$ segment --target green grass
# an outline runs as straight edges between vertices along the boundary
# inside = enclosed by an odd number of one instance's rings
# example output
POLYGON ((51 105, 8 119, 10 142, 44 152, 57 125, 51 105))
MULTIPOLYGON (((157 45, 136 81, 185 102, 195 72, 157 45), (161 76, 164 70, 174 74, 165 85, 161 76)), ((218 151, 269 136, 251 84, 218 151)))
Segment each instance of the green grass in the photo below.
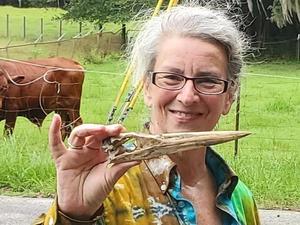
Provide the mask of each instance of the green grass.
MULTIPOLYGON (((24 41, 30 42, 36 40, 40 36, 41 30, 41 19, 43 19, 44 41, 55 40, 60 36, 60 28, 59 21, 54 18, 59 16, 64 12, 62 9, 54 8, 19 8, 8 6, 0 6, 0 46, 6 45, 11 40, 14 44, 21 43, 24 41), (23 39, 24 35, 24 30, 23 19, 24 15, 26 18, 26 36, 25 40, 23 39), (7 15, 9 15, 9 37, 7 37, 7 15)), ((72 22, 68 21, 63 21, 62 26, 62 32, 66 35, 63 37, 67 39, 76 36, 79 32, 79 23, 72 22)), ((82 24, 82 33, 84 34, 91 31, 96 31, 98 28, 92 24, 86 22, 82 24)), ((121 25, 117 24, 108 23, 104 25, 104 31, 108 31, 117 32, 121 27, 121 25)))
MULTIPOLYGON (((53 166, 49 158, 49 155, 46 136, 41 133, 36 133, 33 128, 23 129, 23 132, 19 132, 16 136, 10 139, 2 139, 0 143, 1 153, 0 164, 1 162, 1 170, 0 181, 1 193, 7 193, 12 194, 25 193, 29 196, 48 196, 53 193, 55 181, 53 166), (33 134, 30 138, 29 132, 33 134)), ((26 121, 19 121, 21 124, 26 121)))
MULTIPOLYGON (((252 135, 239 141, 238 157, 234 159, 234 144, 230 143, 216 146, 217 151, 226 159, 239 176, 252 190, 260 207, 299 208, 300 202, 300 137, 300 62, 275 61, 262 64, 255 64, 248 66, 246 71, 247 75, 243 77, 241 90, 240 129, 251 131, 252 135)), ((12 139, 0 138, 0 194, 35 196, 52 196, 55 192, 55 169, 48 150, 48 130, 52 114, 50 114, 44 122, 43 126, 40 130, 26 119, 18 117, 14 135, 12 139)), ((81 114, 85 123, 105 123, 122 80, 125 67, 125 63, 112 57, 104 59, 100 57, 98 58, 96 53, 91 53, 89 57, 81 58, 80 63, 97 61, 102 64, 87 64, 83 66, 90 72, 86 73, 82 97, 81 114)), ((52 39, 57 37, 58 31, 57 23, 50 19, 61 11, 55 9, 21 9, 9 7, 0 7, 0 46, 4 45, 9 41, 5 36, 5 21, 7 11, 12 19, 11 30, 13 43, 24 42, 20 37, 22 33, 20 25, 23 15, 28 15, 28 39, 35 39, 39 33, 39 21, 42 16, 47 22, 45 29, 45 37, 52 39)), ((125 125, 129 131, 136 131, 141 129, 143 122, 147 120, 147 113, 142 104, 142 97, 134 110, 130 113, 125 125)), ((35 48, 31 47, 26 49, 10 51, 10 58, 27 58, 42 57, 45 52, 55 52, 56 47, 35 48)), ((231 112, 228 116, 224 117, 218 125, 218 130, 235 130, 235 105, 233 105, 231 112)), ((66 24, 63 30, 72 36, 78 32, 78 24, 66 24)), ((108 24, 105 29, 118 27, 108 24)), ((62 53, 69 53, 70 49, 66 48, 62 53)), ((4 125, 3 120, 0 124, 1 129, 4 125)))
MULTIPOLYGON (((260 207, 275 208, 273 207, 290 208, 299 208, 300 202, 300 194, 299 190, 300 180, 300 140, 299 136, 300 132, 300 64, 297 62, 282 62, 280 63, 269 63, 265 64, 248 66, 247 71, 248 74, 243 78, 241 92, 240 129, 253 132, 253 134, 239 142, 239 148, 238 157, 234 159, 233 150, 233 144, 226 144, 218 147, 219 151, 231 165, 244 182, 249 185, 255 196, 258 202, 260 207), (262 76, 263 74, 272 76, 274 77, 262 76)), ((219 127, 233 128, 232 123, 234 116, 231 114, 219 127)))
POLYGON ((102 58, 98 55, 107 55, 108 52, 118 52, 121 44, 120 38, 120 33, 115 33, 120 30, 121 26, 120 24, 116 24, 108 23, 103 26, 105 32, 98 36, 98 30, 93 24, 85 22, 82 26, 82 33, 85 34, 89 33, 90 34, 79 39, 71 38, 78 35, 79 31, 79 23, 64 21, 63 20, 62 33, 65 34, 61 42, 55 42, 59 36, 59 21, 54 19, 63 13, 63 10, 55 8, 42 9, 34 8, 16 8, 9 6, 0 6, 0 49, 0 57, 18 59, 28 59, 43 58, 57 56, 63 56, 69 58, 80 59, 92 62, 102 61, 102 58), (40 36, 41 18, 43 18, 44 26, 43 40, 41 40, 35 45, 32 43, 40 36), (23 17, 26 16, 26 39, 23 38, 23 17), (7 15, 9 15, 9 37, 7 37, 7 15), (8 45, 10 48, 6 49, 4 48, 8 45))
MULTIPOLYGON (((39 129, 23 117, 18 117, 14 135, 12 139, 7 139, 1 136, 0 143, 0 193, 30 195, 39 195, 48 196, 54 193, 55 189, 55 170, 49 152, 47 135, 52 113, 45 120, 41 129, 39 129)), ((123 77, 124 69, 127 65, 122 61, 107 62, 104 60, 103 64, 97 65, 85 65, 85 68, 91 72, 86 73, 84 84, 81 111, 82 118, 85 123, 105 123, 107 119, 107 115, 111 107, 123 77), (113 72, 118 74, 109 74, 113 72)), ((136 130, 141 128, 140 123, 131 123, 130 118, 126 124, 128 130, 136 130)), ((132 118, 136 118, 139 112, 132 112, 132 118)), ((3 128, 5 122, 1 120, 0 127, 3 128)))
MULTIPOLYGON (((238 157, 234 159, 233 143, 216 146, 217 151, 225 158, 240 177, 252 190, 260 207, 275 208, 299 208, 300 202, 299 182, 300 178, 300 152, 299 148, 300 142, 300 103, 300 80, 290 80, 290 78, 275 78, 249 75, 243 78, 240 119, 240 129, 253 132, 252 136, 242 139, 239 143, 238 157)), ((46 196, 53 195, 55 191, 55 175, 54 166, 51 160, 47 145, 47 132, 52 115, 48 115, 41 131, 24 118, 18 118, 15 133, 13 139, 1 139, 0 145, 0 192, 7 194, 38 195, 46 196)), ((118 60, 104 60, 102 64, 98 65, 89 64, 85 65, 86 69, 94 72, 87 72, 85 79, 83 93, 81 112, 83 120, 87 123, 105 123, 109 111, 122 81, 125 62, 118 60), (109 74, 114 71, 118 74, 109 74)), ((276 76, 284 76, 288 72, 290 77, 300 77, 299 63, 290 64, 262 64, 248 67, 247 72, 251 73, 270 74, 276 76)), ((130 115, 126 123, 128 130, 140 130, 142 121, 146 121, 146 113, 142 106, 140 98, 138 106, 130 115)), ((229 116, 223 118, 218 126, 218 130, 234 130, 235 110, 235 104, 229 116)))
MULTIPOLYGON (((53 8, 49 9, 45 9, 41 8, 40 9, 34 8, 16 8, 8 6, 0 7, 0 18, 1 23, 0 36, 5 38, 7 34, 7 15, 9 15, 9 35, 11 40, 18 41, 22 40, 23 36, 23 17, 26 16, 26 40, 31 41, 36 40, 39 36, 41 32, 41 18, 43 19, 44 25, 44 40, 56 40, 59 36, 59 21, 54 20, 54 17, 63 13, 64 12, 60 9, 53 8)), ((62 28, 63 26, 63 33, 66 33, 66 37, 71 37, 76 35, 79 31, 79 27, 78 23, 68 23, 64 22, 62 28)), ((89 28, 84 25, 84 29, 85 31, 89 28)))

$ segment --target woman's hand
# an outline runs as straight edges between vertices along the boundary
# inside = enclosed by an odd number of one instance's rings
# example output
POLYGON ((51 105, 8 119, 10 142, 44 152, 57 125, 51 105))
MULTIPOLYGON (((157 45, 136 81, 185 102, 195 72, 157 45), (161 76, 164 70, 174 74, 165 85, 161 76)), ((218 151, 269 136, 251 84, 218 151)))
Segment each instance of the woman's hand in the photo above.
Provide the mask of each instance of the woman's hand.
POLYGON ((79 219, 89 219, 99 208, 104 200, 108 195, 119 178, 131 167, 138 164, 138 162, 130 162, 118 164, 111 167, 107 167, 107 155, 102 148, 102 141, 106 138, 112 136, 118 136, 123 129, 122 125, 106 125, 84 124, 74 128, 68 140, 70 144, 69 149, 65 146, 62 140, 60 131, 61 123, 60 115, 55 114, 52 121, 49 132, 49 141, 51 153, 56 166, 57 176, 57 185, 58 205, 60 210, 64 213, 72 217, 79 219))

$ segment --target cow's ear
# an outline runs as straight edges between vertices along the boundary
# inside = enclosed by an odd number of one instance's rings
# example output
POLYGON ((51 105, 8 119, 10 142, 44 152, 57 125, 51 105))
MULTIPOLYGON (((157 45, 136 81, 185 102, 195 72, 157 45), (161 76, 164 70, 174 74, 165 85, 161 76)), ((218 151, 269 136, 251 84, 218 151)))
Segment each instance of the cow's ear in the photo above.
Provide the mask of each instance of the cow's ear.
POLYGON ((15 76, 11 76, 11 80, 8 80, 9 83, 13 83, 11 82, 13 81, 17 83, 20 83, 23 79, 24 81, 25 76, 23 75, 13 75, 15 76))

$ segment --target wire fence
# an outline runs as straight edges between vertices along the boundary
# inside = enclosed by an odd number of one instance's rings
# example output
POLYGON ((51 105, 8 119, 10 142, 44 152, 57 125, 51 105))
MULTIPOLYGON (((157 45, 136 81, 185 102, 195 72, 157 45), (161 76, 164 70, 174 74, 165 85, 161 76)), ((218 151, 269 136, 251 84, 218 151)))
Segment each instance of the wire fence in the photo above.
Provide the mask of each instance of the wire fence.
POLYGON ((63 56, 68 58, 83 59, 91 60, 92 61, 112 53, 115 52, 120 52, 123 44, 122 36, 119 32, 115 33, 111 32, 102 32, 100 31, 96 33, 89 33, 77 35, 71 38, 67 39, 62 37, 56 40, 50 41, 43 41, 40 39, 30 43, 14 44, 10 42, 0 48, 0 56, 2 57, 18 59, 30 59, 50 57, 59 56, 63 56))
MULTIPOLYGON (((298 152, 298 147, 300 143, 300 117, 299 119, 300 111, 300 77, 299 70, 291 71, 286 74, 282 74, 287 65, 277 65, 275 64, 273 69, 278 69, 272 74, 248 72, 242 80, 241 94, 236 103, 235 107, 237 107, 232 116, 235 120, 234 124, 238 130, 248 130, 254 133, 245 144, 243 148, 252 149, 255 153, 259 145, 266 150, 273 150, 298 152)), ((294 64, 294 68, 298 68, 300 67, 294 64)), ((230 125, 230 120, 226 122, 230 125)), ((238 148, 235 148, 237 154, 238 148)))
POLYGON ((63 36, 66 38, 70 38, 76 35, 89 32, 98 29, 91 24, 79 22, 77 23, 66 21, 59 19, 48 18, 46 17, 35 18, 24 16, 18 16, 7 14, 0 16, 0 37, 9 40, 14 40, 31 41, 35 40, 40 37, 41 40, 53 40, 63 36))
MULTIPOLYGON (((269 149, 275 149, 284 148, 288 151, 297 152, 300 141, 300 72, 300 65, 295 63, 285 65, 280 63, 267 66, 250 66, 247 73, 242 78, 241 91, 233 106, 230 114, 222 119, 217 129, 222 130, 246 130, 255 133, 250 137, 246 139, 249 141, 242 141, 242 149, 250 149, 259 146, 269 149)), ((100 65, 93 69, 86 68, 86 74, 84 84, 82 99, 82 108, 83 120, 86 122, 106 123, 108 114, 120 87, 124 74, 125 63, 119 63, 117 65, 100 65), (111 69, 107 70, 107 66, 111 69)), ((142 102, 140 97, 138 102, 125 120, 125 124, 132 130, 138 130, 142 129, 142 124, 147 121, 148 113, 142 102)), ((234 146, 230 147, 235 149, 234 155, 238 155, 241 147, 239 143, 235 142, 234 146)), ((121 104, 118 111, 114 117, 116 122, 122 109, 121 104)), ((125 102, 125 97, 123 97, 121 102, 125 102)))
MULTIPOLYGON (((220 122, 217 127, 217 130, 243 130, 250 131, 254 134, 238 142, 228 144, 229 151, 237 156, 241 154, 246 150, 255 152, 259 154, 258 150, 280 152, 284 154, 292 153, 296 155, 299 151, 300 139, 300 74, 300 69, 284 74, 284 70, 290 65, 272 64, 269 70, 272 74, 264 72, 260 73, 252 72, 250 67, 244 77, 243 75, 240 96, 233 105, 229 115, 222 117, 220 122), (231 151, 235 148, 235 152, 231 151)), ((94 106, 89 108, 89 115, 95 113, 100 119, 101 123, 105 123, 115 97, 118 93, 123 76, 107 74, 102 70, 103 74, 97 78, 93 71, 87 70, 87 78, 93 80, 92 84, 88 82, 86 83, 90 92, 88 96, 84 96, 83 105, 83 109, 88 102, 93 102, 94 106)), ((141 130, 143 123, 149 120, 148 108, 144 108, 143 99, 140 95, 138 102, 125 120, 125 124, 128 130, 141 130)), ((115 121, 117 121, 123 105, 120 105, 115 115, 115 121)), ((297 64, 292 64, 291 68, 300 68, 297 64)), ((125 101, 123 98, 121 102, 125 101)))
POLYGON ((37 58, 59 56, 64 56, 70 58, 85 58, 88 60, 97 60, 97 55, 104 56, 113 52, 117 52, 121 50, 122 46, 125 42, 124 38, 124 34, 122 35, 120 26, 111 24, 109 26, 113 31, 104 31, 105 27, 89 23, 77 22, 77 23, 54 18, 55 15, 59 15, 59 11, 49 11, 49 15, 46 15, 41 12, 33 16, 22 16, 22 14, 4 14, 0 15, 0 56, 2 57, 20 59, 20 56, 25 56, 24 59, 33 58, 37 58))
MULTIPOLYGON (((294 65, 295 71, 288 71, 287 74, 281 69, 289 67, 285 65, 273 65, 275 68, 270 68, 264 73, 250 72, 243 79, 241 90, 241 94, 233 106, 230 115, 223 118, 218 126, 218 129, 239 130, 248 130, 256 133, 246 141, 242 141, 242 149, 249 148, 260 145, 266 148, 278 148, 283 147, 293 151, 297 151, 300 141, 299 137, 300 131, 300 85, 299 74, 300 68, 294 65)), ((42 58, 56 56, 63 56, 69 58, 78 59, 82 62, 94 62, 101 61, 103 57, 114 52, 120 52, 124 41, 120 32, 103 32, 99 31, 95 33, 82 29, 79 33, 79 26, 77 23, 75 35, 68 37, 59 32, 59 25, 56 33, 58 38, 49 40, 38 38, 31 42, 23 43, 16 43, 12 41, 0 46, 0 57, 15 59, 27 59, 42 58)), ((100 65, 98 70, 87 70, 84 86, 82 108, 88 108, 87 112, 83 111, 83 118, 89 118, 91 122, 98 122, 105 123, 107 120, 107 115, 118 92, 123 78, 123 73, 124 65, 115 75, 113 70, 108 71, 100 65)), ((285 55, 291 58, 299 60, 300 54, 300 34, 294 39, 282 41, 261 43, 260 54, 267 55, 285 55)), ((144 109, 141 98, 133 111, 129 115, 125 123, 133 130, 141 129, 140 125, 147 120, 147 109, 144 109)), ((240 145, 237 141, 234 147, 236 156, 240 150, 240 145)), ((6 36, 3 30, 1 36, 6 36)))
MULTIPOLYGON (((1 46, 8 47, 22 44, 30 42, 35 47, 41 43, 50 44, 54 42, 62 44, 68 40, 73 40, 92 33, 101 33, 101 28, 89 23, 80 22, 76 23, 47 17, 35 18, 25 16, 5 14, 0 16, 0 40, 1 46)), ((256 49, 255 56, 271 57, 295 59, 300 61, 300 34, 295 33, 294 38, 290 38, 282 40, 253 42, 252 45, 256 49)), ((110 47, 110 45, 115 45, 116 41, 110 39, 104 44, 108 47, 102 51, 107 52, 111 49, 116 50, 116 47, 110 47)), ((34 48, 33 56, 39 57, 43 51, 38 48, 34 48)), ((114 35, 117 34, 122 35, 116 26, 112 27, 116 32, 107 32, 114 35)), ((125 38, 121 36, 119 46, 125 44, 125 38)), ((132 31, 127 31, 127 37, 130 37, 132 31)), ((49 55, 58 55, 58 53, 52 53, 49 55)), ((70 57, 74 57, 72 53, 70 57)))
POLYGON ((278 41, 256 42, 251 44, 254 46, 261 46, 256 49, 260 50, 256 53, 256 56, 270 57, 275 58, 283 58, 294 59, 298 61, 300 61, 300 34, 295 34, 295 38, 291 39, 287 39, 278 41))

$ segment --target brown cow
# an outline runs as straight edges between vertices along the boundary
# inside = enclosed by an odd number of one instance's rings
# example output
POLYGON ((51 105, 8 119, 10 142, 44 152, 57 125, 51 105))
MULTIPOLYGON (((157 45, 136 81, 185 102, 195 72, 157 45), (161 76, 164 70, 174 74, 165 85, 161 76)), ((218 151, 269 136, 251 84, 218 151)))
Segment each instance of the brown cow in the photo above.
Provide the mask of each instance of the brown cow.
POLYGON ((4 60, 0 60, 0 113, 0 121, 5 119, 5 128, 4 133, 7 135, 13 133, 17 116, 22 116, 27 118, 33 123, 41 128, 43 121, 47 115, 53 111, 61 115, 63 124, 62 131, 63 139, 70 133, 72 127, 76 126, 82 123, 80 116, 80 104, 84 74, 83 69, 80 64, 72 60, 64 58, 51 58, 28 61, 4 60))

